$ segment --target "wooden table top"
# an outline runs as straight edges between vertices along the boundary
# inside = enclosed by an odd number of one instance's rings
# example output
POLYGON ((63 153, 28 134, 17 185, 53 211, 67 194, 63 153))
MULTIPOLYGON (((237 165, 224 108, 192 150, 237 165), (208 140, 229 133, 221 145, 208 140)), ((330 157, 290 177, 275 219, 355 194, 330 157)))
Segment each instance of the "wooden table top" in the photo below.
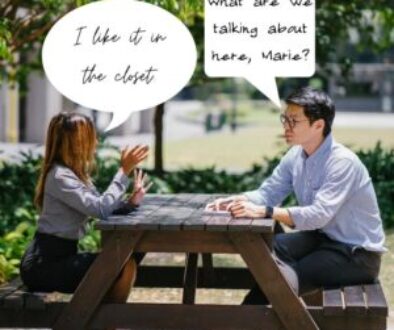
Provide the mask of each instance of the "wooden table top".
POLYGON ((122 215, 112 216, 105 220, 101 220, 96 224, 96 228, 102 230, 148 230, 171 231, 217 231, 221 232, 234 231, 256 232, 263 233, 273 233, 274 229, 274 220, 270 219, 260 219, 240 218, 236 219, 229 215, 209 213, 203 212, 206 204, 223 195, 203 194, 174 194, 170 195, 148 194, 145 198, 141 206, 135 211, 126 215, 122 215))

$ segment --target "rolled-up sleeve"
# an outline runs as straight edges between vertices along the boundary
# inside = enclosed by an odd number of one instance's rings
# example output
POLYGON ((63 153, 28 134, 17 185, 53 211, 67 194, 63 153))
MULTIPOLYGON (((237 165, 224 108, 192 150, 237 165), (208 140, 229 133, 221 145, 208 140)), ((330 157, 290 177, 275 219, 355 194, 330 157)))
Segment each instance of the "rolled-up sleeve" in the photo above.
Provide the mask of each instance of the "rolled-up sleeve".
POLYGON ((245 192, 244 195, 251 201, 256 204, 261 205, 266 205, 275 206, 279 204, 291 193, 292 189, 292 167, 294 163, 294 155, 296 150, 293 149, 289 150, 274 170, 271 176, 265 180, 257 190, 245 192))
POLYGON ((111 183, 103 194, 98 193, 94 186, 90 186, 81 181, 70 169, 63 169, 57 172, 53 178, 54 182, 47 187, 47 192, 60 200, 67 205, 85 215, 105 219, 116 209, 121 205, 123 196, 129 186, 130 180, 120 169, 115 175, 111 183))
POLYGON ((312 204, 307 206, 299 206, 287 208, 293 221, 296 229, 303 230, 313 230, 322 228, 328 224, 334 217, 340 208, 349 197, 358 174, 358 171, 354 168, 353 163, 350 159, 337 160, 332 166, 329 166, 330 170, 322 185, 316 194, 312 204))

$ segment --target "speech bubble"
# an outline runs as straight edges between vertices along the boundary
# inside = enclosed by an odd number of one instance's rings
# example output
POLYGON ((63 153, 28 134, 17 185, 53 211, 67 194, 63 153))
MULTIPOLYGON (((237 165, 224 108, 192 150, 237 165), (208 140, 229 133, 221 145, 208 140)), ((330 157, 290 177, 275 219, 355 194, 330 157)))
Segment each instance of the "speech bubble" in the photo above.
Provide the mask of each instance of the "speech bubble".
POLYGON ((205 73, 211 77, 244 77, 271 100, 276 105, 280 108, 280 101, 275 77, 311 77, 315 71, 315 2, 311 0, 205 0, 205 73))
POLYGON ((196 45, 190 32, 182 22, 164 9, 147 3, 131 0, 105 0, 82 6, 70 12, 59 20, 48 33, 44 42, 42 54, 44 70, 49 80, 58 91, 73 101, 85 107, 102 111, 113 112, 113 117, 107 131, 121 125, 133 112, 153 107, 169 99, 181 90, 189 81, 195 69, 197 57, 196 45))

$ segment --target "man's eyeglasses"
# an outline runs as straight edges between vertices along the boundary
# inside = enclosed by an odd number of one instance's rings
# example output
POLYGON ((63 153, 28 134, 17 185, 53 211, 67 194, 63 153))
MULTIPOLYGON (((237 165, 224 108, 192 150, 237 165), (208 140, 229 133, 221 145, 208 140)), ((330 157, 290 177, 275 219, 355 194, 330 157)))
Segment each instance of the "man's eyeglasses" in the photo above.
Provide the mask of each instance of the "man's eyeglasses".
POLYGON ((297 120, 289 117, 283 114, 281 114, 280 117, 280 121, 283 125, 288 124, 291 129, 294 129, 298 123, 306 121, 309 121, 309 119, 301 120, 297 120))

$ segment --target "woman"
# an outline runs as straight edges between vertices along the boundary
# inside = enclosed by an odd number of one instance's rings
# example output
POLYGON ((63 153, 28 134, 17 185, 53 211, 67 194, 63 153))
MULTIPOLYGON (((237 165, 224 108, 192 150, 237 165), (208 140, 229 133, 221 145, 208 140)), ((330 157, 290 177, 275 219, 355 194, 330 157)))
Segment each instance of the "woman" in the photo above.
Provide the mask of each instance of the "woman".
MULTIPOLYGON (((52 118, 47 133, 45 156, 36 190, 35 203, 40 211, 37 231, 33 240, 22 259, 20 270, 23 282, 32 291, 73 293, 96 257, 96 253, 77 253, 78 239, 82 238, 86 232, 86 227, 89 216, 105 219, 116 210, 130 211, 140 203, 149 187, 144 185, 144 177, 141 172, 134 171, 134 187, 131 197, 127 200, 123 199, 129 184, 128 176, 138 164, 146 158, 148 153, 148 148, 144 146, 124 149, 121 154, 120 168, 105 192, 101 195, 92 183, 90 176, 94 163, 94 156, 97 144, 96 131, 92 122, 88 117, 75 113, 61 113, 52 118)), ((135 279, 136 271, 136 262, 132 258, 124 267, 117 280, 113 285, 107 296, 108 301, 119 302, 125 302, 135 279)))

